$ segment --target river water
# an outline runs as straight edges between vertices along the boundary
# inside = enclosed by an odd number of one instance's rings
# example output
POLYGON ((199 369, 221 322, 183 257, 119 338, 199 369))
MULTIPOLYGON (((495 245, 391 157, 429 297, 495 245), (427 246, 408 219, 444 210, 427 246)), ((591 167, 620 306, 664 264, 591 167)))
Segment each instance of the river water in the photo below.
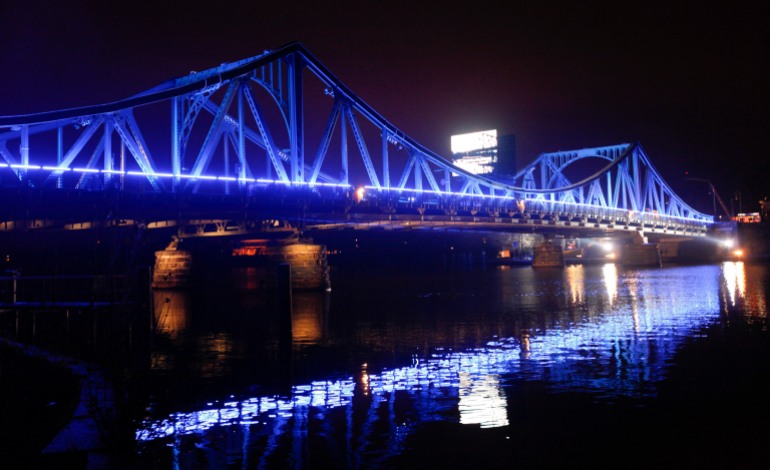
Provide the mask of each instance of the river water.
POLYGON ((721 264, 628 270, 614 265, 577 265, 559 269, 501 266, 407 269, 390 266, 331 266, 331 292, 294 292, 290 332, 283 326, 278 301, 258 290, 254 273, 246 269, 213 277, 190 291, 154 291, 154 328, 142 393, 147 399, 135 421, 136 464, 153 468, 404 468, 427 466, 439 468, 490 468, 552 465, 586 467, 610 465, 635 468, 657 465, 729 467, 760 467, 768 461, 765 447, 770 436, 770 340, 767 329, 769 274, 767 265, 726 262, 721 264))

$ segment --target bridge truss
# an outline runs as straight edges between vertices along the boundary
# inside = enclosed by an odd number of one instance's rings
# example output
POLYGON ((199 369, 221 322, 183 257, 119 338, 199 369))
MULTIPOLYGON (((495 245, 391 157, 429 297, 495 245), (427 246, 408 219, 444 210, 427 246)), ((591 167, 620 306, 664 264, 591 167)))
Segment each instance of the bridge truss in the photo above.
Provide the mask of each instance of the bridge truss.
POLYGON ((347 88, 300 44, 293 42, 277 50, 171 80, 129 98, 105 104, 26 115, 0 117, 0 185, 17 187, 174 193, 207 193, 247 195, 279 186, 315 191, 320 199, 326 194, 354 194, 359 187, 366 192, 365 200, 380 206, 434 208, 449 214, 462 210, 565 220, 597 218, 615 223, 673 227, 704 232, 714 217, 697 212, 676 195, 657 172, 638 143, 544 154, 516 175, 504 181, 471 174, 419 144, 394 126, 347 88), (576 178, 571 172, 590 159, 604 163, 596 170, 576 178))

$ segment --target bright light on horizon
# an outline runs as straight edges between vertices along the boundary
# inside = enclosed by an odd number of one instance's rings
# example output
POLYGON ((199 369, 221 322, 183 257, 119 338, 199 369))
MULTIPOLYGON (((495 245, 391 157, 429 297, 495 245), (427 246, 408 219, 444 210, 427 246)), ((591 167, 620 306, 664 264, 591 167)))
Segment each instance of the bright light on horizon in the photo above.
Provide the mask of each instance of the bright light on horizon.
POLYGON ((462 153, 497 147, 497 129, 483 131, 463 134, 453 135, 450 137, 451 151, 454 154, 462 153))

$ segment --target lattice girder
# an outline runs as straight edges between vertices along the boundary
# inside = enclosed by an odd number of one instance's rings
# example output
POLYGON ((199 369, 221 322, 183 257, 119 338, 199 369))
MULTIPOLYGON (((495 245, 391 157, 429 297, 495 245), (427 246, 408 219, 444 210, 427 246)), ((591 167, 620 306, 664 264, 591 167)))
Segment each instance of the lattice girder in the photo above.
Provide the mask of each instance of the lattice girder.
POLYGON ((151 191, 229 191, 229 181, 237 180, 239 190, 246 191, 252 185, 266 184, 366 186, 369 191, 391 194, 407 191, 414 201, 426 194, 434 201, 486 200, 489 205, 506 206, 510 212, 522 210, 584 212, 602 211, 645 217, 649 214, 689 219, 702 225, 712 223, 714 218, 695 211, 676 195, 659 175, 637 143, 543 154, 507 182, 472 174, 419 144, 365 103, 297 42, 279 49, 172 80, 124 100, 101 105, 29 115, 0 117, 0 157, 17 178, 34 187, 62 183, 61 174, 76 170, 90 173, 72 184, 83 188, 97 169, 106 185, 114 175, 141 174, 151 191), (114 169, 113 129, 133 158, 125 168, 114 169), (592 174, 577 181, 568 175, 591 157, 605 165, 592 174), (144 111, 160 108, 168 115, 169 125, 144 124, 144 111), (42 151, 41 137, 54 133, 64 137, 59 149, 42 151), (163 129, 171 135, 150 138, 139 131, 163 129), (185 155, 196 156, 189 172, 184 163, 185 155), (391 176, 400 175, 397 185, 391 187, 391 176), (105 132, 97 137, 96 129, 104 124, 105 132), (349 143, 355 144, 356 155, 348 151, 349 143), (170 187, 163 184, 165 178, 174 182, 170 187))

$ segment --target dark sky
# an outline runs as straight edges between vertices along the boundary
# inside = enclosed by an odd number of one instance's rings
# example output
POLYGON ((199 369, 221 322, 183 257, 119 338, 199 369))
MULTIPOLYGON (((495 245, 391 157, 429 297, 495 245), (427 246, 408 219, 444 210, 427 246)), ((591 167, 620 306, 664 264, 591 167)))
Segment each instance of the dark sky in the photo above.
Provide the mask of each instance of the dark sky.
POLYGON ((415 1, 297 2, 220 1, 207 3, 156 1, 113 2, 99 1, 67 2, 34 0, 9 2, 0 11, 0 116, 102 103, 124 98, 174 77, 259 54, 298 40, 349 88, 407 134, 439 154, 448 156, 450 134, 489 129, 516 135, 519 168, 534 159, 539 153, 639 141, 671 186, 710 199, 706 185, 682 182, 684 173, 713 181, 726 203, 741 191, 743 210, 753 210, 759 197, 770 196, 770 125, 769 8, 762 2, 552 2, 546 1, 466 2, 450 7, 447 2, 425 2, 428 6, 414 6, 415 1))

